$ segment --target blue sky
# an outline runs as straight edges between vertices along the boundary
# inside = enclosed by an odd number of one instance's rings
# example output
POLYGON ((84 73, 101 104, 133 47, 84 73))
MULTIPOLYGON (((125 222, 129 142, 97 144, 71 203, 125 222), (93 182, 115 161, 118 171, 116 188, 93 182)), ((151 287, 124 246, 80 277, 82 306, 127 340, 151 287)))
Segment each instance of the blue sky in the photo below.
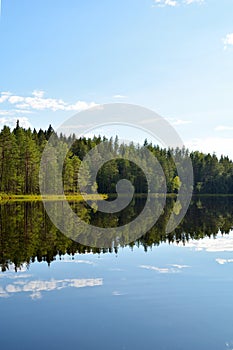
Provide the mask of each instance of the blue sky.
POLYGON ((0 124, 14 124, 16 119, 20 118, 22 124, 45 128, 51 123, 56 128, 64 119, 94 104, 120 102, 137 104, 150 108, 169 120, 176 129, 188 147, 207 151, 227 154, 233 158, 233 97, 233 0, 123 0, 117 1, 49 0, 2 0, 0 27, 1 52, 0 57, 0 124))

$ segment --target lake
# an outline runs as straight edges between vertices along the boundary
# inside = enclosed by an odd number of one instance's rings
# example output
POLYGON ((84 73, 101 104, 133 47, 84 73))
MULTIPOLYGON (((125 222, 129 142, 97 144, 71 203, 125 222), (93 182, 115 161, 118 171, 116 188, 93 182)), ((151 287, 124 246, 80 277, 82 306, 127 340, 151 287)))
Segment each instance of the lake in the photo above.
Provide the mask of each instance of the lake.
MULTIPOLYGON (((166 350, 220 350, 233 349, 233 304, 232 300, 233 278, 233 197, 195 197, 192 201, 186 216, 174 232, 166 235, 165 227, 174 203, 174 199, 167 199, 166 207, 157 223, 148 233, 131 244, 114 246, 110 249, 91 248, 72 241, 58 231, 48 218, 41 202, 14 202, 0 204, 0 304, 1 316, 0 320, 1 348, 5 350, 69 349, 92 350, 96 349, 127 350, 151 349, 166 350)), ((121 225, 138 215, 143 207, 143 199, 139 198, 133 201, 131 206, 124 212, 108 216, 91 210, 80 203, 71 203, 73 210, 81 212, 85 220, 104 227, 121 225)))

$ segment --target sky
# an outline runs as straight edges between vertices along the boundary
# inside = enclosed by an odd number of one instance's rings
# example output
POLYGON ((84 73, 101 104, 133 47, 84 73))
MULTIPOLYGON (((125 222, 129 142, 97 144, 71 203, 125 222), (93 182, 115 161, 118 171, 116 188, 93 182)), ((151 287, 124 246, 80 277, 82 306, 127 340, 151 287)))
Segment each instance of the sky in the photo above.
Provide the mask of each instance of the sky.
POLYGON ((0 34, 0 127, 5 124, 13 126, 18 118, 22 126, 36 128, 47 128, 50 123, 55 129, 66 119, 78 112, 98 104, 121 102, 140 105, 149 108, 168 120, 178 132, 187 147, 201 151, 227 155, 233 159, 233 20, 233 0, 227 0, 100 0, 66 0, 1 0, 0 34))

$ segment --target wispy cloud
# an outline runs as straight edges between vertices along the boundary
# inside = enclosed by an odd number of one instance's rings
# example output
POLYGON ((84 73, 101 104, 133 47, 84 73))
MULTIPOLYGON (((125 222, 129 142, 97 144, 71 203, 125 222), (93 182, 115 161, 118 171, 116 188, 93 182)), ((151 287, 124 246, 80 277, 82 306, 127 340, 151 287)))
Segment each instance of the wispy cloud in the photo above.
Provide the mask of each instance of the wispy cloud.
POLYGON ((171 266, 178 269, 190 268, 192 266, 186 265, 172 264, 168 266, 171 266))
POLYGON ((165 6, 172 7, 176 7, 182 5, 202 4, 204 3, 204 0, 154 0, 154 6, 152 7, 167 7, 165 6))
POLYGON ((172 273, 174 269, 168 268, 162 268, 154 266, 148 265, 140 265, 139 267, 143 269, 152 270, 150 271, 155 271, 162 274, 172 273))
POLYGON ((122 296, 126 294, 119 291, 113 291, 112 294, 114 296, 122 296))
POLYGON ((79 264, 94 265, 95 265, 97 264, 92 261, 88 260, 70 260, 66 259, 61 261, 63 262, 61 263, 70 263, 75 264, 73 263, 79 264))
POLYGON ((119 94, 117 94, 112 97, 115 99, 126 99, 127 97, 127 96, 119 94))
POLYGON ((20 293, 28 293, 32 299, 40 299, 42 296, 41 292, 48 292, 56 290, 61 290, 65 288, 71 287, 76 288, 90 287, 101 286, 103 285, 103 278, 97 278, 95 279, 73 279, 53 280, 45 281, 41 280, 21 281, 20 283, 14 282, 11 284, 7 284, 4 288, 0 286, 0 297, 8 297, 15 294, 20 293))
POLYGON ((163 267, 163 268, 155 266, 147 265, 141 265, 138 267, 145 269, 158 272, 158 273, 162 274, 179 273, 181 269, 187 268, 191 267, 187 265, 183 265, 171 264, 167 266, 172 266, 170 267, 163 267))
POLYGON ((193 240, 186 243, 184 247, 182 244, 182 247, 191 248, 195 249, 196 251, 200 251, 204 250, 208 252, 233 252, 233 232, 231 231, 228 235, 222 236, 220 232, 217 237, 214 239, 215 238, 210 239, 209 237, 205 237, 204 239, 198 240, 193 240))
POLYGON ((189 120, 178 119, 170 118, 168 118, 168 120, 170 123, 171 124, 175 126, 185 125, 190 124, 193 122, 189 120))
POLYGON ((195 4, 202 4, 206 1, 204 0, 184 0, 183 3, 188 5, 195 4))
POLYGON ((233 46, 233 33, 228 33, 230 34, 227 34, 225 38, 222 39, 224 45, 224 49, 226 49, 230 46, 233 46))
POLYGON ((0 285, 0 298, 5 298, 9 297, 9 294, 4 290, 6 289, 3 289, 0 285))
POLYGON ((28 115, 33 113, 33 111, 22 109, 14 109, 6 110, 0 109, 0 115, 4 116, 8 116, 23 115, 27 114, 28 115))
POLYGON ((178 1, 174 0, 154 0, 154 6, 163 7, 167 6, 174 7, 178 5, 179 4, 178 1))
POLYGON ((233 259, 225 259, 217 258, 216 261, 218 264, 223 265, 229 263, 233 263, 233 259))
POLYGON ((0 103, 7 103, 10 105, 12 105, 19 110, 43 110, 60 111, 58 110, 65 111, 81 111, 98 105, 94 102, 88 102, 79 100, 72 104, 70 104, 61 99, 49 98, 45 97, 45 92, 42 90, 34 90, 30 96, 25 96, 15 95, 9 92, 2 92, 0 95, 0 103))
POLYGON ((32 300, 35 300, 43 298, 42 297, 42 296, 41 292, 33 292, 30 296, 32 300))

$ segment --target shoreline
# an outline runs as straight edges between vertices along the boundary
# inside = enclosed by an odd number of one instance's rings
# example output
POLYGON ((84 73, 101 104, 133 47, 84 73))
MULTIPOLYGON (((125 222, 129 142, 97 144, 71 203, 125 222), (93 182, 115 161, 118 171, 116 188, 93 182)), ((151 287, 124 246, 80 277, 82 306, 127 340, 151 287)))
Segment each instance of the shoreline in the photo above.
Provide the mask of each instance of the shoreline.
MULTIPOLYGON (((81 194, 65 194, 65 198, 63 195, 54 196, 56 195, 49 195, 45 197, 41 198, 43 197, 39 194, 37 195, 26 195, 6 194, 0 194, 0 203, 2 202, 25 201, 50 201, 57 201, 67 199, 65 200, 72 201, 85 201, 85 200, 81 194)), ((205 193, 207 194, 193 194, 192 197, 233 197, 233 194, 211 194, 205 193)), ((116 195, 110 194, 98 194, 102 197, 101 200, 105 200, 114 197, 116 197, 116 195)), ((99 200, 99 197, 98 197, 94 195, 85 195, 87 200, 99 200)), ((166 197, 171 198, 176 198, 177 194, 172 193, 168 193, 167 192, 166 197)), ((134 197, 145 197, 148 195, 144 193, 140 194, 139 193, 134 195, 136 196, 134 197)), ((160 194, 154 193, 156 194, 151 194, 155 196, 155 197, 164 196, 164 194, 160 194)))
MULTIPOLYGON (((6 194, 0 194, 0 204, 1 202, 26 201, 62 201, 66 200, 71 201, 84 201, 84 197, 80 194, 70 195, 71 194, 66 194, 64 199, 64 195, 56 195, 58 196, 52 195, 45 196, 42 198, 41 194, 35 195, 26 195, 6 194)), ((94 195, 86 195, 87 200, 99 200, 99 197, 98 197, 94 195)), ((101 200, 105 200, 109 197, 105 194, 100 194, 101 198, 101 200)))

